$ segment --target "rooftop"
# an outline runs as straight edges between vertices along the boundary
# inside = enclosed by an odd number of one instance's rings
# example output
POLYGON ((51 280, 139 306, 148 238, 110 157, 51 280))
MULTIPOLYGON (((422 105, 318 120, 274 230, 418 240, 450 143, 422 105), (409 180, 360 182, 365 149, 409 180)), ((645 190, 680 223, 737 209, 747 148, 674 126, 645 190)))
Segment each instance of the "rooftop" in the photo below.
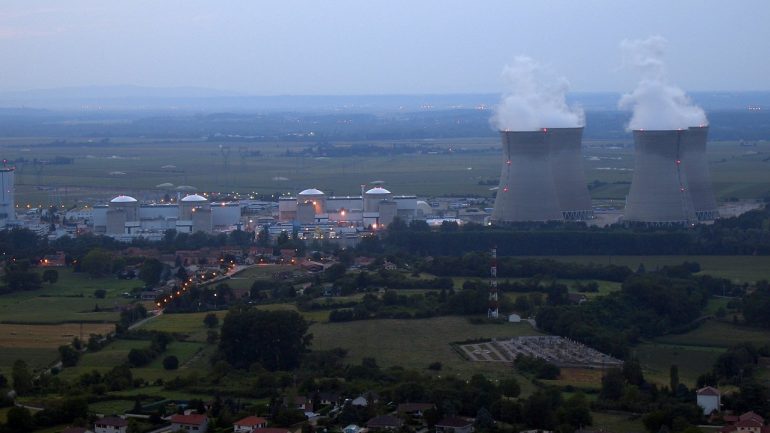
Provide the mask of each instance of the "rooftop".
POLYGON ((124 195, 120 195, 110 200, 110 203, 136 203, 137 201, 136 199, 130 196, 124 195))

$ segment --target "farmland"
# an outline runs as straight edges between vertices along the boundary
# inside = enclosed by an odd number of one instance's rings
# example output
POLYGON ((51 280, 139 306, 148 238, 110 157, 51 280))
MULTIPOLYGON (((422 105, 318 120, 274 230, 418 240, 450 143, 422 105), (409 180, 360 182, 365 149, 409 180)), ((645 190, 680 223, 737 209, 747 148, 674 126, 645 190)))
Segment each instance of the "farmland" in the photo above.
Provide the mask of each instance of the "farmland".
MULTIPOLYGON (((485 182, 499 176, 498 145, 497 138, 372 141, 365 144, 383 147, 383 156, 346 156, 324 157, 287 156, 287 151, 296 152, 313 144, 289 141, 250 143, 245 146, 250 151, 259 151, 259 156, 224 156, 217 141, 141 139, 116 139, 96 145, 97 138, 89 137, 73 138, 66 142, 42 138, 0 139, 0 150, 8 159, 23 157, 28 159, 61 155, 74 158, 73 164, 53 165, 37 168, 20 164, 17 171, 18 202, 22 207, 46 205, 51 202, 71 204, 77 202, 89 204, 106 199, 119 192, 133 195, 141 199, 159 198, 164 194, 154 186, 166 182, 196 186, 201 191, 236 191, 242 193, 293 193, 310 186, 335 194, 358 194, 359 183, 382 179, 395 193, 412 193, 424 196, 436 196, 448 193, 487 196, 491 193, 485 182), (425 144, 442 151, 388 155, 388 147, 411 146, 416 149, 425 144), (460 149, 464 152, 454 152, 449 149, 460 149)), ((770 149, 770 143, 761 142, 749 150, 733 142, 717 142, 709 144, 709 157, 715 191, 719 198, 756 199, 770 192, 770 171, 764 156, 770 149)), ((629 143, 621 140, 617 142, 598 141, 585 143, 585 164, 587 181, 594 184, 591 191, 594 199, 615 200, 619 206, 628 189, 633 165, 632 148, 616 146, 629 143)), ((354 143, 339 142, 334 145, 350 146, 354 143)))

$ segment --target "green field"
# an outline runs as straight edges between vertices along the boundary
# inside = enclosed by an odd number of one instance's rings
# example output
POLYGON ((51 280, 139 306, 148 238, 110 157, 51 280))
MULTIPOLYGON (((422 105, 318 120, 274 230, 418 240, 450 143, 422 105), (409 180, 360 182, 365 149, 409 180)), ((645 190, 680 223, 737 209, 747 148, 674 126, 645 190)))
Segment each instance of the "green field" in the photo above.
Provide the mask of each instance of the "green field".
POLYGON ((714 347, 727 348, 742 342, 749 342, 759 345, 770 344, 770 330, 765 330, 734 325, 734 324, 721 321, 708 320, 694 330, 684 334, 679 334, 669 335, 657 338, 656 342, 676 345, 687 346, 714 347))
POLYGON ((702 273, 730 279, 739 282, 747 282, 765 279, 770 281, 770 256, 548 256, 547 258, 564 262, 585 264, 589 263, 604 264, 612 264, 630 267, 634 271, 642 264, 649 272, 663 266, 678 265, 685 261, 700 263, 702 273))
POLYGON ((470 362, 462 358, 453 350, 450 343, 477 338, 501 338, 525 335, 540 335, 527 323, 512 324, 508 323, 475 325, 470 324, 466 318, 453 316, 425 319, 415 319, 403 320, 393 319, 371 320, 342 323, 320 323, 312 325, 310 331, 313 335, 312 348, 316 350, 325 350, 340 347, 348 350, 348 362, 357 363, 364 357, 374 357, 380 366, 399 366, 423 370, 432 362, 438 361, 443 364, 442 372, 468 375, 474 372, 495 372, 499 375, 505 372, 506 366, 470 362))
POLYGON ((647 431, 643 424, 640 416, 635 416, 628 414, 597 412, 591 412, 593 423, 590 430, 605 431, 619 433, 644 433, 647 431))
MULTIPOLYGON (((287 150, 295 151, 313 145, 309 143, 276 142, 248 144, 249 148, 263 152, 260 157, 242 159, 233 155, 225 165, 218 143, 200 140, 114 139, 109 143, 84 146, 89 140, 97 143, 102 137, 71 138, 68 143, 50 144, 56 138, 8 138, 0 140, 0 149, 6 158, 49 158, 60 154, 75 158, 73 165, 47 165, 40 171, 19 163, 17 175, 18 202, 22 208, 64 202, 70 204, 77 201, 90 202, 100 197, 106 199, 119 192, 147 199, 160 197, 164 193, 155 189, 155 185, 167 182, 196 186, 201 191, 229 191, 267 193, 294 193, 309 186, 338 194, 357 194, 360 183, 383 179, 395 193, 435 196, 450 193, 490 196, 489 186, 480 183, 499 177, 499 142, 495 137, 429 140, 430 144, 444 149, 459 148, 485 151, 470 153, 409 154, 395 156, 361 157, 357 156, 324 158, 285 156, 287 150)), ((709 159, 715 192, 719 198, 735 197, 745 199, 759 198, 770 191, 770 171, 764 157, 770 150, 770 143, 762 142, 748 151, 735 142, 711 142, 709 146, 709 159)), ((607 142, 585 141, 584 164, 588 183, 598 181, 603 183, 591 191, 593 198, 622 200, 627 192, 632 173, 634 151, 630 148, 606 148, 607 142)), ((382 141, 371 140, 364 143, 386 146, 423 144, 425 140, 404 140, 382 141)), ((354 145, 358 143, 336 142, 340 145, 354 145)), ((624 144, 623 139, 609 144, 624 144)))
MULTIPOLYGON (((207 349, 205 344, 196 342, 172 342, 165 352, 161 354, 148 365, 140 368, 131 368, 134 378, 141 378, 151 382, 158 378, 167 379, 193 371, 204 372, 205 363, 199 362, 201 357, 207 358, 206 354, 195 357, 198 351, 207 349), (180 369, 169 371, 164 369, 162 365, 163 358, 174 355, 179 359, 180 369), (185 365, 192 360, 193 365, 185 365)), ((149 341, 139 340, 116 340, 98 352, 87 353, 82 357, 77 366, 64 369, 60 375, 64 378, 71 379, 88 372, 94 370, 104 373, 113 367, 127 362, 129 351, 134 348, 141 349, 149 346, 149 341)))

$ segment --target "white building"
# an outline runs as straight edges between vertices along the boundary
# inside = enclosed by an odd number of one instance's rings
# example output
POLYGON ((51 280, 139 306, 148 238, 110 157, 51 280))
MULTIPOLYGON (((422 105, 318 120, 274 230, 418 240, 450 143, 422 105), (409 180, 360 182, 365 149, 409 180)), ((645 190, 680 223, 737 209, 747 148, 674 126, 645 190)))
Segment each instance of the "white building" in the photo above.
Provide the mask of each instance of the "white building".
POLYGON ((721 407, 721 394, 719 390, 710 386, 706 386, 696 391, 697 404, 703 411, 703 415, 708 415, 715 411, 719 412, 721 407))
POLYGON ((95 422, 94 427, 94 433, 126 433, 127 429, 128 423, 125 419, 117 417, 107 417, 99 419, 95 422))

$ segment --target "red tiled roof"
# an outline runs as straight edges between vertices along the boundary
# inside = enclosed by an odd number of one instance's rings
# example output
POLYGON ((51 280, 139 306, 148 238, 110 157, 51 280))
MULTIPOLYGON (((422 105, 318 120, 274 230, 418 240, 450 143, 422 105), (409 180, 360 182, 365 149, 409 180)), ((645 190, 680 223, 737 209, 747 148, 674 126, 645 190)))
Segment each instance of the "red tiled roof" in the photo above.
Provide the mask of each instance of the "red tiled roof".
POLYGON ((716 389, 710 386, 706 386, 706 387, 700 389, 696 391, 697 395, 720 396, 720 392, 716 389))
POLYGON ((207 421, 207 416, 200 414, 194 414, 186 415, 174 414, 170 419, 172 423, 192 425, 200 425, 207 421))
POLYGON ((746 427, 750 428, 763 427, 763 423, 762 423, 755 419, 752 419, 748 418, 750 419, 744 419, 740 420, 733 425, 736 427, 746 427))
POLYGON ((762 424, 764 424, 764 418, 752 411, 749 411, 739 416, 740 421, 741 420, 754 420, 762 424))
POLYGON ((438 427, 453 427, 457 428, 472 425, 473 422, 462 418, 456 417, 449 417, 441 420, 435 424, 438 427))
POLYGON ((234 424, 240 426, 254 426, 264 424, 266 424, 266 420, 263 418, 255 416, 250 416, 235 422, 234 424))
POLYGON ((101 424, 119 427, 127 426, 128 422, 125 419, 117 417, 106 417, 100 419, 95 422, 95 424, 101 424))

